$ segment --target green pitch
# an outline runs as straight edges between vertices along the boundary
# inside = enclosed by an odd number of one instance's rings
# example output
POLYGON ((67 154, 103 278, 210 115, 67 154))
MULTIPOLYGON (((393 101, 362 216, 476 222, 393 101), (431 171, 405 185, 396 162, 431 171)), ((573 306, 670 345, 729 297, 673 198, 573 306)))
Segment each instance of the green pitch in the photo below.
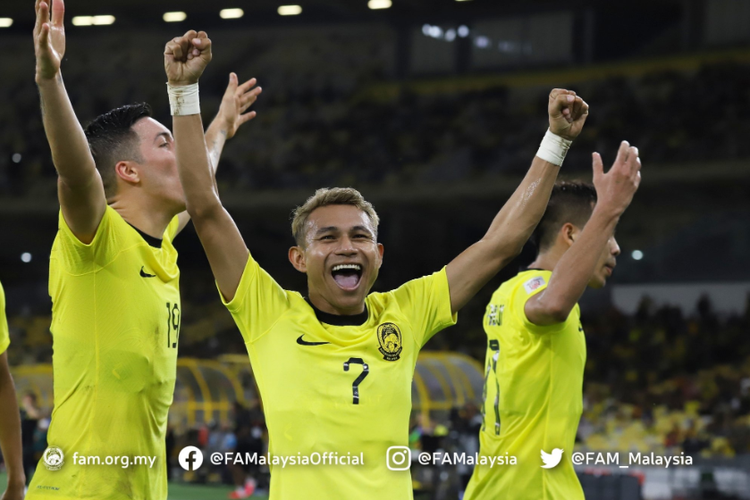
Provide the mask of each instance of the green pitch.
MULTIPOLYGON (((227 496, 233 489, 232 487, 222 486, 215 486, 193 485, 181 483, 169 483, 169 491, 168 500, 226 500, 227 496)), ((0 473, 0 497, 7 484, 7 479, 5 473, 0 473)), ((252 495, 251 500, 267 500, 268 496, 264 496, 252 495)))

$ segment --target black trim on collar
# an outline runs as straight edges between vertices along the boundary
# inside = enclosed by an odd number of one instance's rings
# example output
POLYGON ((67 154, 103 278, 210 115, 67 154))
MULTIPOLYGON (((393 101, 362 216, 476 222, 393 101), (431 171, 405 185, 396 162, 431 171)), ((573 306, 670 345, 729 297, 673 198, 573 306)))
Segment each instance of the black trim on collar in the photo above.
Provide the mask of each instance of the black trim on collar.
POLYGON ((134 226, 132 224, 128 223, 132 228, 136 230, 143 239, 151 246, 157 248, 161 248, 162 243, 162 239, 151 236, 143 232, 134 226))
POLYGON ((310 300, 306 296, 305 301, 312 307, 319 322, 335 326, 359 326, 364 324, 369 318, 369 313, 365 304, 365 310, 361 313, 350 315, 337 315, 324 312, 315 307, 310 300))

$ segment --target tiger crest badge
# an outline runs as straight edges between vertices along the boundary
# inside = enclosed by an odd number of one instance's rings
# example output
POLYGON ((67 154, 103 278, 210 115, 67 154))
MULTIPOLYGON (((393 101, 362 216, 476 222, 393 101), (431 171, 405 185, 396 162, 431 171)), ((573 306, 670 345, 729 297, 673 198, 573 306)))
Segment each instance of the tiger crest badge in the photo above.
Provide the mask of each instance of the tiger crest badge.
POLYGON ((378 327, 377 334, 378 341, 380 346, 379 351, 383 356, 385 360, 392 361, 398 360, 402 351, 402 335, 398 326, 391 322, 382 324, 378 327))

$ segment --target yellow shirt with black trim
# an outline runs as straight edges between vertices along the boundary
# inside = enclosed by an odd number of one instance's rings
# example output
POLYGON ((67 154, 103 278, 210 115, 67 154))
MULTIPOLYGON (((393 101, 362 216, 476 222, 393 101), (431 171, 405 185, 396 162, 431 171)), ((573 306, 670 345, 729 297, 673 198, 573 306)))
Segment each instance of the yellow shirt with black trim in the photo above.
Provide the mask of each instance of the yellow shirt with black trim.
POLYGON ((479 500, 501 498, 509 500, 584 500, 584 495, 570 458, 572 453, 582 409, 582 388, 586 354, 586 345, 577 304, 564 323, 539 327, 528 320, 524 310, 527 300, 547 287, 552 272, 543 270, 528 270, 507 281, 494 293, 484 315, 484 328, 488 338, 485 368, 485 385, 483 401, 483 424, 480 434, 480 454, 486 456, 516 456, 518 463, 514 465, 476 466, 465 495, 465 500, 479 500), (555 468, 542 468, 541 450, 551 454, 556 447, 563 450, 562 459, 555 468))
POLYGON ((48 435, 48 445, 63 450, 64 462, 60 470, 49 470, 41 459, 29 488, 27 498, 163 500, 167 497, 167 467, 165 445, 168 412, 174 394, 180 315, 179 275, 176 251, 172 243, 179 224, 177 216, 173 219, 160 240, 143 234, 129 224, 111 207, 107 207, 92 243, 84 244, 73 234, 60 212, 58 232, 51 251, 49 290, 53 303, 52 319, 54 387, 55 403, 48 435), (152 469, 147 465, 105 465, 106 456, 157 457, 152 469), (75 465, 76 456, 98 457, 102 465, 75 465))
POLYGON ((0 356, 8 349, 10 343, 9 332, 6 313, 5 308, 5 295, 4 290, 1 283, 0 286, 0 356))
POLYGON ((386 465, 386 452, 390 446, 407 446, 412 390, 412 380, 419 350, 437 332, 455 323, 445 269, 429 276, 413 280, 390 292, 369 294, 365 299, 366 312, 358 317, 343 317, 317 312, 299 293, 282 289, 250 256, 235 296, 227 306, 242 333, 262 398, 269 435, 269 453, 273 456, 299 457, 327 453, 349 461, 355 456, 363 459, 364 465, 271 465, 270 500, 375 500, 412 498, 412 483, 409 471, 390 471, 386 465))

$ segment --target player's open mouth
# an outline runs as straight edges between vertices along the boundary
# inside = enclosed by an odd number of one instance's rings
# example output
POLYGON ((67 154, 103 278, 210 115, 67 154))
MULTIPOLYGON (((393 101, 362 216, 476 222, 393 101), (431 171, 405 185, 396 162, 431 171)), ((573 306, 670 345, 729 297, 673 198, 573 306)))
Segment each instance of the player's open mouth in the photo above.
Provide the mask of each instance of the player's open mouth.
POLYGON ((358 286, 360 282, 362 274, 362 266, 358 264, 340 264, 333 267, 332 272, 332 277, 339 287, 345 290, 350 291, 355 290, 358 286))

